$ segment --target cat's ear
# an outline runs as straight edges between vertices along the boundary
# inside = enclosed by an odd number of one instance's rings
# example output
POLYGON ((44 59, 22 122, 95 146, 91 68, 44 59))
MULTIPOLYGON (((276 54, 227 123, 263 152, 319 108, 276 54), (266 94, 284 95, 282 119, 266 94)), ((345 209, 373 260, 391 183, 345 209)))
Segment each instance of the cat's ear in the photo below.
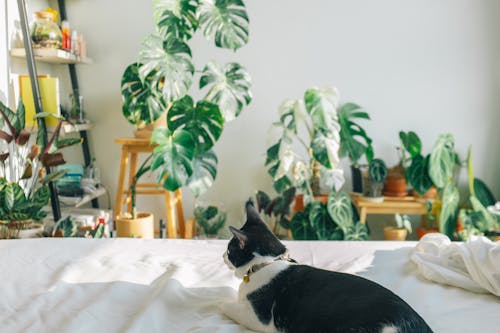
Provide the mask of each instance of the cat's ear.
POLYGON ((239 240, 239 246, 242 250, 244 248, 248 240, 248 237, 242 231, 231 226, 229 226, 229 229, 234 236, 239 240))
POLYGON ((248 200, 246 203, 246 212, 247 220, 246 224, 259 224, 263 223, 263 222, 252 200, 248 200))

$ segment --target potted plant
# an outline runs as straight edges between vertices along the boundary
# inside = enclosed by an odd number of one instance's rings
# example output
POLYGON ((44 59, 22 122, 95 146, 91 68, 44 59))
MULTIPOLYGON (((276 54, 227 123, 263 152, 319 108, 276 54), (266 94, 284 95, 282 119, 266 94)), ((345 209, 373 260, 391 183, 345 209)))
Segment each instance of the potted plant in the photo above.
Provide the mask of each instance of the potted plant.
MULTIPOLYGON (((48 204, 50 196, 49 183, 64 175, 64 170, 52 173, 42 178, 43 168, 50 168, 65 163, 62 153, 57 150, 82 142, 81 139, 68 138, 60 140, 59 135, 62 124, 60 120, 47 142, 44 141, 45 126, 39 126, 36 139, 25 126, 25 113, 24 106, 20 101, 17 111, 15 112, 0 102, 0 238, 17 238, 22 230, 33 229, 41 230, 41 222, 46 215, 42 208, 48 204)), ((48 114, 40 114, 37 118, 39 125, 48 114)))
POLYGON ((395 240, 402 241, 406 239, 407 235, 412 233, 412 228, 411 221, 408 215, 401 215, 397 213, 395 216, 395 226, 390 226, 384 227, 384 235, 386 240, 395 240))
POLYGON ((368 172, 369 185, 365 194, 365 199, 374 202, 383 202, 384 198, 382 192, 384 185, 385 180, 387 176, 387 168, 385 163, 383 160, 376 158, 369 163, 368 172))
POLYGON ((364 119, 369 120, 370 118, 367 112, 366 112, 358 105, 354 103, 345 103, 338 109, 338 116, 340 127, 340 157, 348 157, 351 162, 352 191, 355 193, 363 193, 362 174, 360 161, 363 156, 366 156, 367 163, 370 163, 374 154, 372 144, 372 139, 367 134, 365 130, 355 121, 364 119))
POLYGON ((148 171, 156 173, 158 182, 167 190, 174 191, 185 185, 198 197, 211 187, 217 174, 217 158, 212 148, 221 135, 225 124, 238 116, 246 105, 250 103, 252 96, 250 91, 251 79, 245 68, 239 64, 233 62, 222 66, 211 60, 200 72, 199 88, 207 91, 201 100, 195 101, 188 93, 193 83, 195 70, 192 60, 191 50, 188 43, 197 30, 201 30, 208 39, 214 38, 216 46, 235 51, 248 42, 248 17, 242 0, 229 0, 227 1, 184 1, 180 2, 158 1, 154 3, 154 21, 156 31, 145 38, 137 61, 127 67, 122 77, 123 114, 129 122, 140 127, 146 124, 151 124, 163 115, 165 116, 165 126, 156 128, 151 135, 151 143, 157 146, 152 154, 139 169, 131 188, 133 196, 131 217, 135 217, 135 186, 138 178, 148 171))
MULTIPOLYGON (((340 137, 340 126, 337 119, 338 95, 338 89, 332 87, 314 88, 306 90, 303 100, 288 100, 282 103, 279 109, 279 120, 272 125, 278 132, 278 141, 267 149, 267 156, 265 164, 273 180, 274 189, 280 194, 292 187, 297 188, 306 198, 298 197, 298 200, 308 202, 321 195, 320 186, 320 180, 330 189, 339 189, 344 182, 342 170, 338 169, 340 137)), ((327 195, 322 200, 327 201, 327 195)))
POLYGON ((218 234, 221 229, 225 225, 227 218, 227 213, 215 205, 197 204, 194 210, 194 214, 195 220, 197 224, 201 230, 201 236, 208 238, 217 238, 218 234))
POLYGON ((352 203, 350 197, 344 192, 332 192, 329 196, 326 204, 319 201, 308 202, 303 211, 299 211, 291 218, 290 227, 293 238, 297 240, 364 240, 368 239, 368 230, 365 224, 361 223, 354 218, 352 203))

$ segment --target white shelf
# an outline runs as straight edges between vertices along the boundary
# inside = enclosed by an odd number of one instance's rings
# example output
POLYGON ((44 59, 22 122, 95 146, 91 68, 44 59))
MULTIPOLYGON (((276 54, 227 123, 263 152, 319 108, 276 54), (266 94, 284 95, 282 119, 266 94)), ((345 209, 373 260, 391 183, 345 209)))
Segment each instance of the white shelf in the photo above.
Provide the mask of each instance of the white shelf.
MULTIPOLYGON (((71 53, 64 50, 59 49, 47 48, 35 48, 33 49, 35 60, 48 63, 63 64, 88 64, 92 63, 92 59, 88 58, 81 58, 76 56, 71 53)), ((26 53, 24 48, 14 48, 16 49, 11 49, 10 54, 15 57, 24 58, 26 57, 26 53)))
POLYGON ((103 187, 99 187, 96 191, 90 194, 87 194, 82 197, 74 197, 76 198, 69 197, 65 197, 59 196, 59 201, 64 204, 67 205, 77 208, 78 208, 89 202, 106 194, 106 189, 103 187))

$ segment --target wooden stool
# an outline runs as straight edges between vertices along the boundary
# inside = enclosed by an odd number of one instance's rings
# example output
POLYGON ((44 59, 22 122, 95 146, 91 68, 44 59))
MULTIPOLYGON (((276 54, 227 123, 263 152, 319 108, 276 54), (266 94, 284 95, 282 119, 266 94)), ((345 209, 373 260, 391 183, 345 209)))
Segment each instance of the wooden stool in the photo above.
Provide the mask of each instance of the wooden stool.
MULTIPOLYGON (((151 153, 154 148, 148 139, 126 138, 119 138, 114 141, 122 146, 120 165, 117 188, 114 214, 115 218, 122 214, 123 204, 127 204, 128 212, 131 212, 131 199, 130 186, 137 171, 137 161, 139 153, 151 153), (129 166, 128 175, 128 185, 125 189, 125 181, 127 170, 129 166)), ((156 183, 140 183, 138 182, 136 186, 136 194, 156 195, 163 194, 165 198, 167 235, 169 238, 186 237, 192 238, 192 226, 188 226, 188 233, 185 228, 182 201, 182 194, 181 189, 171 192, 164 189, 156 183), (175 194, 172 200, 171 194, 175 194)))

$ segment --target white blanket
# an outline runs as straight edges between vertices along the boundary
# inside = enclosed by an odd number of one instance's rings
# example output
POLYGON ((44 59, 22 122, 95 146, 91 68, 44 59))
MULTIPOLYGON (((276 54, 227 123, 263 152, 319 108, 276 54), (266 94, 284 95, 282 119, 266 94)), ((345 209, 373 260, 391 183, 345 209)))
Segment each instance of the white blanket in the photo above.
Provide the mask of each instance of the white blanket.
MULTIPOLYGON (((203 241, 175 240, 105 239, 98 240, 80 239, 35 239, 31 240, 0 240, 0 332, 10 333, 23 332, 72 332, 92 333, 107 332, 151 332, 248 333, 249 331, 226 318, 219 310, 219 304, 234 298, 240 282, 223 263, 222 255, 228 243, 224 240, 203 241)), ((426 320, 436 333, 499 332, 500 297, 472 293, 458 288, 445 286, 422 279, 416 274, 416 266, 408 260, 415 242, 311 242, 286 242, 292 257, 300 262, 327 269, 361 274, 387 287, 402 297, 426 320)))
POLYGON ((411 259, 417 264, 420 273, 429 280, 462 288, 479 293, 491 293, 500 297, 500 242, 495 243, 484 237, 474 237, 464 243, 452 243, 448 237, 442 234, 436 233, 426 234, 419 242, 412 253, 411 259))

